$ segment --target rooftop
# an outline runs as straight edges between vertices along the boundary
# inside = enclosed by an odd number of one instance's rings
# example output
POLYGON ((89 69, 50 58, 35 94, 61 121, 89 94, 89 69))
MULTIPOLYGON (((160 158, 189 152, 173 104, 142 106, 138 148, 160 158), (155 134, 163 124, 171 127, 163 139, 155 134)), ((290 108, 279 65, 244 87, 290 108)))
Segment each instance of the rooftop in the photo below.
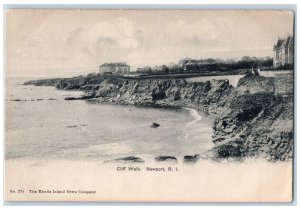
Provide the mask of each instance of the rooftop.
POLYGON ((121 62, 116 62, 118 63, 105 63, 99 66, 102 67, 131 67, 125 63, 121 62))
POLYGON ((293 42, 293 36, 289 36, 285 39, 279 38, 277 42, 274 46, 274 50, 279 48, 284 47, 290 43, 293 42))

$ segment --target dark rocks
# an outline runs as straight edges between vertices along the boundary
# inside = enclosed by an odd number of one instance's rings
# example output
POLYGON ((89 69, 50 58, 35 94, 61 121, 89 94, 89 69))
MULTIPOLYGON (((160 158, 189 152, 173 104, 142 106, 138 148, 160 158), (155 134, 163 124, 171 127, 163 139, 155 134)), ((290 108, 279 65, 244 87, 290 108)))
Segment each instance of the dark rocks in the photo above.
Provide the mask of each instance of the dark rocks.
POLYGON ((216 138, 216 136, 213 141, 213 143, 217 144, 218 143, 226 140, 225 137, 216 138))
POLYGON ((66 97, 63 99, 68 100, 81 100, 81 97, 66 97))
POLYGON ((228 124, 226 120, 225 119, 222 123, 223 128, 226 128, 228 124))
POLYGON ((233 98, 229 102, 229 106, 223 108, 222 112, 218 113, 213 128, 214 129, 213 142, 217 145, 212 149, 213 153, 213 156, 218 159, 226 159, 230 158, 237 159, 242 159, 248 157, 262 157, 265 159, 273 161, 279 161, 286 160, 292 157, 293 147, 293 132, 289 132, 293 129, 292 118, 293 120, 292 103, 293 105, 292 98, 283 99, 282 96, 269 92, 258 92, 254 93, 243 94, 233 98), (282 135, 283 131, 290 134, 288 135, 282 135), (285 143, 282 139, 282 136, 286 141, 285 143))
POLYGON ((231 158, 241 158, 245 157, 245 152, 241 146, 241 145, 224 144, 224 145, 217 146, 215 150, 216 150, 216 158, 222 158, 220 159, 231 158))
POLYGON ((87 91, 91 91, 91 90, 95 91, 99 89, 100 85, 98 84, 88 84, 83 86, 82 86, 78 89, 80 90, 87 91))
POLYGON ((84 96, 76 97, 65 97, 65 100, 85 100, 90 99, 94 97, 94 95, 82 95, 84 96))
POLYGON ((166 96, 166 94, 163 90, 159 89, 154 89, 152 93, 152 100, 153 100, 155 101, 164 99, 166 96))
POLYGON ((75 128, 79 126, 85 127, 86 126, 88 125, 85 124, 81 124, 83 125, 78 125, 78 126, 76 125, 65 126, 68 128, 75 128))
POLYGON ((275 80, 273 77, 269 77, 257 76, 253 74, 247 74, 246 76, 240 79, 237 85, 237 89, 243 92, 253 93, 262 92, 274 92, 275 88, 275 80))
MULTIPOLYGON (((210 151, 215 158, 222 159, 232 158, 239 159, 246 157, 263 157, 269 160, 285 160, 292 157, 293 149, 293 95, 288 97, 284 97, 278 94, 274 94, 275 82, 275 78, 257 76, 250 74, 240 79, 236 88, 230 85, 228 80, 212 80, 204 82, 190 82, 180 79, 131 79, 108 77, 110 78, 96 77, 91 78, 85 77, 77 77, 65 79, 58 79, 51 81, 46 80, 34 82, 28 82, 28 84, 41 85, 49 85, 55 83, 58 89, 78 90, 82 90, 86 91, 84 96, 80 97, 66 97, 65 100, 87 100, 95 102, 101 102, 119 104, 130 104, 155 107, 160 107, 164 106, 173 107, 192 107, 197 109, 204 108, 214 120, 213 127, 214 132, 212 141, 215 143, 215 147, 210 151)), ((178 161, 174 156, 159 156, 154 159, 160 161, 178 161)), ((184 157, 184 161, 193 161, 199 158, 188 155, 184 157)), ((157 128, 161 125, 154 123, 149 127, 157 128)))
POLYGON ((52 78, 54 79, 47 79, 35 80, 29 81, 24 83, 23 85, 28 85, 43 86, 55 86, 56 83, 62 79, 56 78, 52 78))
POLYGON ((177 162, 177 158, 173 156, 157 156, 156 158, 155 156, 155 161, 160 162, 177 162))
POLYGON ((80 97, 80 100, 85 100, 90 99, 94 97, 94 95, 84 95, 80 97))
POLYGON ((191 156, 192 155, 187 155, 185 156, 184 157, 184 163, 194 163, 199 159, 199 155, 195 155, 191 156))
POLYGON ((174 101, 177 101, 181 99, 181 95, 179 90, 177 90, 174 95, 174 101))
POLYGON ((144 160, 138 157, 134 156, 127 156, 129 157, 124 157, 111 160, 105 161, 104 161, 105 163, 109 162, 124 163, 141 163, 145 162, 144 160))
POLYGON ((78 126, 76 125, 73 125, 69 126, 65 126, 68 128, 74 128, 78 126))
POLYGON ((214 157, 217 159, 222 159, 233 158, 240 159, 244 158, 247 154, 247 152, 243 146, 244 145, 240 142, 232 141, 225 144, 214 147, 212 150, 214 153, 214 157))
POLYGON ((160 125, 158 123, 154 123, 149 127, 154 128, 158 128, 160 125))
POLYGON ((236 116, 238 120, 238 121, 243 122, 243 121, 247 121, 251 120, 255 117, 261 112, 263 108, 260 106, 256 106, 258 107, 251 107, 247 109, 242 110, 242 112, 241 112, 236 116))

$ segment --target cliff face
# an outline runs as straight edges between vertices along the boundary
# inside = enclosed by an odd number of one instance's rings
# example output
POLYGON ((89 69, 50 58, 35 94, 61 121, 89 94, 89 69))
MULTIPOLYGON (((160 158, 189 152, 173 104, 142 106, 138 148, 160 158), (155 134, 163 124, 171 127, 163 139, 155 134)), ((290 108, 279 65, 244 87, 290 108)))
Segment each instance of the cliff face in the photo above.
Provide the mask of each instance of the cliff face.
POLYGON ((201 156, 214 159, 232 158, 239 159, 247 157, 262 157, 270 161, 285 160, 292 158, 293 143, 293 96, 289 95, 285 96, 274 94, 275 83, 273 78, 268 78, 251 75, 247 75, 239 81, 237 88, 235 88, 230 85, 228 80, 213 80, 205 82, 197 82, 189 83, 184 80, 166 79, 145 79, 141 80, 127 79, 99 79, 90 81, 82 80, 61 80, 56 82, 55 86, 59 89, 70 89, 85 90, 86 92, 83 98, 90 101, 99 102, 127 104, 134 104, 148 106, 165 106, 188 107, 209 112, 214 121, 214 130, 213 141, 216 146, 211 150, 201 156))
POLYGON ((213 142, 217 145, 212 151, 215 158, 221 158, 232 157, 236 158, 251 157, 262 157, 271 161, 292 159, 293 150, 293 95, 284 95, 274 94, 275 87, 274 78, 259 77, 251 75, 247 75, 240 80, 237 87, 228 98, 224 99, 227 103, 226 108, 220 110, 219 114, 215 117, 213 142))
POLYGON ((269 160, 284 160, 292 158, 293 130, 293 115, 292 98, 291 96, 283 98, 282 96, 276 96, 271 93, 255 93, 253 94, 241 95, 232 100, 229 106, 220 113, 215 119, 215 124, 214 128, 215 132, 213 137, 216 147, 213 149, 214 157, 221 158, 232 157, 239 158, 255 156, 261 156, 269 160))
POLYGON ((188 83, 184 80, 121 80, 113 82, 107 81, 102 82, 98 90, 86 93, 96 95, 94 100, 115 103, 147 105, 160 106, 186 106, 199 108, 200 105, 202 107, 219 102, 222 97, 226 97, 234 89, 229 84, 228 80, 215 80, 204 82, 188 83))
POLYGON ((275 90, 275 78, 273 77, 265 77, 255 76, 251 74, 249 74, 244 77, 240 79, 237 86, 240 92, 254 93, 261 92, 274 92, 275 90))
POLYGON ((213 141, 217 146, 206 155, 212 158, 236 158, 240 159, 246 157, 262 157, 266 159, 274 161, 279 160, 284 160, 292 158, 293 137, 293 96, 288 96, 284 97, 273 93, 274 87, 274 78, 256 77, 258 76, 249 75, 241 79, 236 89, 232 87, 227 80, 215 80, 204 82, 188 83, 184 80, 160 80, 120 81, 112 83, 106 81, 101 84, 99 89, 94 93, 96 101, 113 103, 166 106, 184 106, 208 111, 214 118, 214 130, 213 141))

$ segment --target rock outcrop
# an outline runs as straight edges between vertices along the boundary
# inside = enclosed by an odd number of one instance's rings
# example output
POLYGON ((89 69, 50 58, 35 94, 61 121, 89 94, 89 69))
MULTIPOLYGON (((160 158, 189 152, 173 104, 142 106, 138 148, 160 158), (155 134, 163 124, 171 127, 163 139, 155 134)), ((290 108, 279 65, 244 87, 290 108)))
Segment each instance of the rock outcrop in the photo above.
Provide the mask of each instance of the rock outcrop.
POLYGON ((155 157, 155 161, 160 162, 176 162, 177 164, 177 158, 173 156, 162 156, 164 155, 155 157))
POLYGON ((109 163, 113 162, 118 163, 144 163, 145 161, 139 157, 133 156, 127 156, 129 157, 124 157, 111 160, 104 161, 104 163, 109 163))
MULTIPOLYGON (((293 94, 287 94, 283 95, 274 93, 275 87, 274 78, 270 78, 249 74, 240 79, 236 88, 230 85, 228 80, 212 80, 204 82, 195 82, 189 83, 185 80, 181 79, 135 79, 113 78, 108 79, 98 78, 89 80, 80 78, 76 78, 47 81, 43 84, 55 86, 59 89, 68 89, 85 90, 84 95, 79 99, 85 99, 89 101, 110 103, 127 104, 133 104, 147 106, 158 106, 187 107, 207 111, 214 120, 214 131, 213 140, 215 147, 203 156, 215 159, 222 159, 227 158, 242 159, 246 157, 262 157, 271 161, 292 159, 293 149, 293 94)), ((43 85, 41 81, 35 82, 30 81, 26 84, 43 85)))

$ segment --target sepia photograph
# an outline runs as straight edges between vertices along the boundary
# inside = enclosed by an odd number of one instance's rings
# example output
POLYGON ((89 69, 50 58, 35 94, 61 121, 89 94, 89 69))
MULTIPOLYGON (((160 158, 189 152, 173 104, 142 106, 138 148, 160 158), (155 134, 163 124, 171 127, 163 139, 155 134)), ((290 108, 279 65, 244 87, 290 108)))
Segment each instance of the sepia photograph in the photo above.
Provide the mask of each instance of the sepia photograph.
POLYGON ((294 116, 295 13, 291 10, 171 10, 39 9, 9 9, 4 12, 4 62, 5 126, 4 149, 4 195, 6 201, 66 201, 129 202, 291 202, 293 198, 294 116))

